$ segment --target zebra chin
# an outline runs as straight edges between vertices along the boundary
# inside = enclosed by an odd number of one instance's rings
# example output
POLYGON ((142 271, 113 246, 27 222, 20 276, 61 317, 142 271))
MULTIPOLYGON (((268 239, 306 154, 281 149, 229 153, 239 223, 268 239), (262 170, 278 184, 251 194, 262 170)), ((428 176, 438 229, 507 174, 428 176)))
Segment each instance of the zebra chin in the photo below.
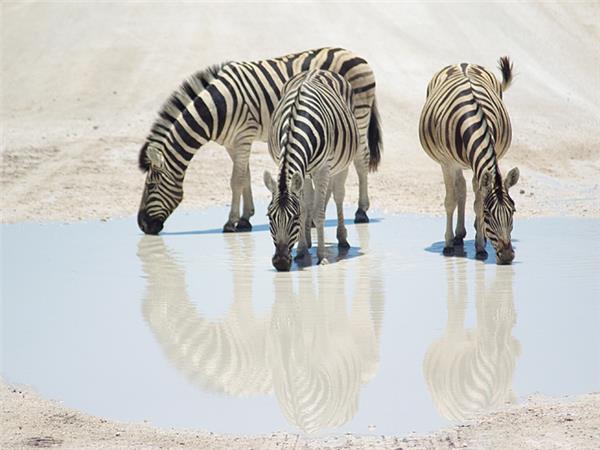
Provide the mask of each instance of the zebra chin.
POLYGON ((160 219, 151 217, 145 211, 141 210, 138 213, 138 225, 141 231, 142 231, 146 234, 152 235, 156 235, 163 229, 164 221, 160 219))

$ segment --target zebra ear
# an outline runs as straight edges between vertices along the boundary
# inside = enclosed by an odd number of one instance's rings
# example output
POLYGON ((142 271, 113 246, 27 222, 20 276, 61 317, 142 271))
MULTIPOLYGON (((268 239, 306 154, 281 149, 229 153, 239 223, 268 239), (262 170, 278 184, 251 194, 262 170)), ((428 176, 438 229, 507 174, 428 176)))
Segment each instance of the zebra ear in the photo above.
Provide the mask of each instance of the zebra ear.
POLYGON ((153 169, 163 169, 165 162, 164 157, 161 152, 157 149, 152 147, 148 147, 146 151, 147 156, 153 169))
POLYGON ((270 172, 266 170, 263 175, 263 179, 266 187, 272 193, 274 193, 276 189, 276 184, 270 172))
POLYGON ((290 187, 292 192, 296 194, 300 193, 303 187, 304 181, 300 173, 298 172, 297 172, 293 174, 290 187))
POLYGON ((507 190, 513 186, 518 182, 520 174, 519 169, 516 167, 509 171, 505 179, 504 183, 507 190))

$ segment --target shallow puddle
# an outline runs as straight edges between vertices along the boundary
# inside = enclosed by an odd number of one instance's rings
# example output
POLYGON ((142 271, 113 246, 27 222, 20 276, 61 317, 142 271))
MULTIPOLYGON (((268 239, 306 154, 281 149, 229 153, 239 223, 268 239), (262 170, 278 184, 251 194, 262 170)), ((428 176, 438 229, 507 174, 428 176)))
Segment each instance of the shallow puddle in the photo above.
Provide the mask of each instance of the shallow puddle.
POLYGON ((348 225, 350 252, 338 255, 333 221, 328 222, 329 265, 297 267, 290 273, 275 273, 271 266, 272 242, 263 217, 256 218, 252 233, 225 235, 219 229, 227 214, 225 207, 191 213, 178 211, 160 236, 142 236, 133 219, 73 224, 23 224, 2 226, 2 375, 7 381, 31 385, 44 397, 64 400, 64 405, 114 419, 231 433, 269 433, 276 430, 313 433, 398 434, 429 431, 478 412, 537 392, 548 395, 575 394, 600 390, 600 220, 565 219, 517 219, 514 234, 517 259, 512 266, 495 266, 492 255, 486 263, 474 260, 473 241, 465 243, 466 257, 441 257, 444 219, 418 216, 386 216, 367 225, 348 225))

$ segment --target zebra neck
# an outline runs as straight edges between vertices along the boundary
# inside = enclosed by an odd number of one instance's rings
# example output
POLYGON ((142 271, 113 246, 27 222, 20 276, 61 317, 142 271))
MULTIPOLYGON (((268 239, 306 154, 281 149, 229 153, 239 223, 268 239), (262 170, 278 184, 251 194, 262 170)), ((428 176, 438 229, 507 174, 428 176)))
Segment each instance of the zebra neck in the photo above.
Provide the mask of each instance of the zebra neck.
POLYGON ((491 172, 495 178, 499 171, 495 149, 493 145, 489 145, 481 148, 479 150, 474 152, 470 159, 471 167, 479 186, 481 184, 483 176, 487 172, 491 172))
POLYGON ((205 144, 213 140, 215 125, 213 117, 218 117, 215 104, 206 89, 200 93, 197 97, 182 109, 180 114, 175 118, 167 129, 153 129, 153 134, 158 134, 159 138, 168 159, 180 178, 184 176, 188 166, 197 151, 205 144))
POLYGON ((304 165, 300 159, 293 158, 289 158, 286 151, 282 157, 279 169, 279 176, 278 185, 280 196, 287 196, 290 192, 289 188, 291 185, 293 177, 296 173, 300 174, 303 180, 305 179, 306 169, 304 165))

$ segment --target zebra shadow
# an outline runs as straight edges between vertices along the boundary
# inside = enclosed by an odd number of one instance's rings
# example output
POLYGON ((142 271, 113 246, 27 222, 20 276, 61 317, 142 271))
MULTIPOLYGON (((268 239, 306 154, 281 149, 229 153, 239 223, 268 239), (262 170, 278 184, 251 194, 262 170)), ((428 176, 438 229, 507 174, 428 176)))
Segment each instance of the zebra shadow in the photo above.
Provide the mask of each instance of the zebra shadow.
MULTIPOLYGON (((175 236, 179 235, 183 236, 192 235, 200 235, 223 234, 222 228, 210 228, 212 229, 200 230, 174 231, 164 231, 160 233, 160 235, 169 236, 175 236)), ((269 224, 267 223, 261 224, 253 225, 251 232, 261 233, 262 232, 269 232, 269 224)), ((337 227, 337 219, 329 219, 325 221, 324 225, 326 228, 337 227)), ((355 225, 353 219, 346 219, 343 223, 347 226, 351 225, 351 226, 355 225)), ((378 223, 383 219, 377 218, 371 218, 369 223, 378 223)), ((241 234, 245 232, 237 232, 241 234)))
POLYGON ((440 415, 449 420, 460 421, 516 401, 512 386, 517 358, 521 352, 520 342, 511 334, 517 319, 513 298, 513 287, 514 269, 510 266, 498 266, 490 283, 485 276, 495 270, 482 265, 468 265, 464 259, 448 258, 446 262, 447 292, 447 321, 444 333, 429 346, 423 361, 423 373, 434 404, 440 415), (476 319, 475 326, 470 329, 465 326, 469 290, 473 285, 467 277, 467 268, 475 271, 475 299, 476 319))
MULTIPOLYGON (((465 258, 472 260, 482 261, 484 264, 491 265, 496 265, 496 253, 490 241, 487 241, 485 248, 489 256, 483 261, 476 258, 475 241, 473 240, 465 240, 463 246, 454 246, 454 254, 446 257, 450 258, 454 257, 465 258)), ((443 255, 443 250, 445 246, 445 241, 439 241, 431 244, 430 246, 425 248, 425 251, 438 254, 443 255)), ((513 261, 511 265, 518 265, 520 261, 513 261)), ((516 239, 512 239, 513 243, 520 242, 516 239)), ((517 248, 515 245, 514 247, 515 251, 517 248)))
MULTIPOLYGON (((379 261, 367 255, 351 265, 336 265, 324 271, 304 271, 292 276, 288 273, 272 273, 273 301, 269 313, 255 311, 252 300, 256 275, 254 269, 256 239, 250 234, 234 234, 225 239, 229 252, 226 265, 232 278, 231 297, 227 311, 219 319, 212 319, 203 312, 210 302, 226 300, 218 298, 219 290, 213 289, 212 294, 195 301, 189 297, 185 269, 178 255, 167 247, 160 236, 143 236, 138 243, 138 254, 146 280, 146 288, 142 305, 142 314, 169 362, 194 385, 203 390, 240 398, 267 395, 274 396, 284 417, 293 426, 307 433, 315 433, 325 428, 337 428, 352 419, 357 412, 361 387, 374 377, 379 367, 380 338, 384 305, 384 290, 379 261), (347 292, 349 283, 355 285, 352 294, 347 292)), ((369 248, 369 228, 363 225, 357 234, 362 248, 369 248)))

